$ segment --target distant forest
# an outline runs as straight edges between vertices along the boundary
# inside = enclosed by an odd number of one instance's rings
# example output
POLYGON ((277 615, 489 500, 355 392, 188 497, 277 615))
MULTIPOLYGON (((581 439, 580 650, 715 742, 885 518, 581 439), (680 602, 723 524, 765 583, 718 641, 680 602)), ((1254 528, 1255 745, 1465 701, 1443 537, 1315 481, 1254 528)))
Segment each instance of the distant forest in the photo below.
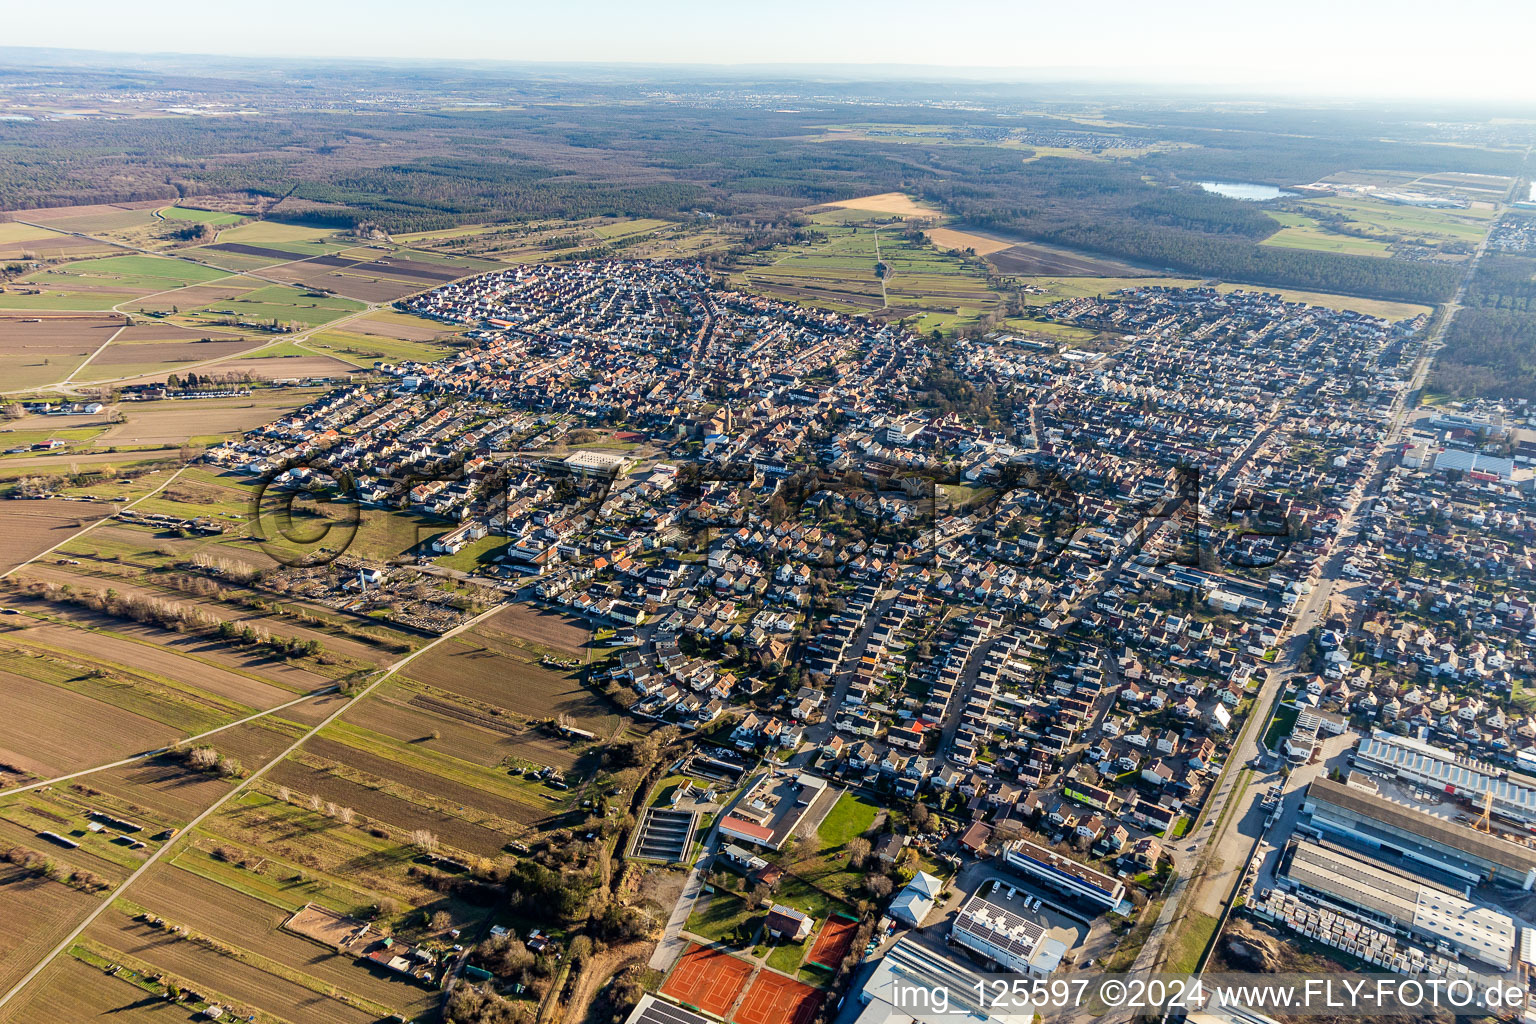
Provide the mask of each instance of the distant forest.
MULTIPOLYGON (((1419 116, 1305 111, 1231 114, 1161 109, 1112 108, 1100 116, 1141 138, 1181 147, 1116 161, 1032 157, 1028 149, 971 144, 972 136, 1021 128, 1105 134, 1103 124, 1018 112, 1030 97, 995 87, 968 95, 960 87, 771 83, 772 104, 759 101, 757 84, 743 81, 625 82, 406 76, 353 69, 307 79, 218 78, 160 82, 161 86, 227 93, 231 102, 262 108, 262 116, 0 122, 0 210, 246 191, 281 199, 269 215, 342 227, 372 224, 396 233, 489 222, 613 215, 676 217, 703 211, 783 227, 799 206, 901 188, 932 201, 972 226, 1122 258, 1152 269, 1268 285, 1425 302, 1449 299, 1459 279, 1455 266, 1258 245, 1279 226, 1255 206, 1205 192, 1192 183, 1204 176, 1289 184, 1352 168, 1519 173, 1524 153, 1507 138, 1489 139, 1500 148, 1448 147, 1434 125, 1419 116), (962 141, 852 140, 829 134, 827 125, 868 122, 968 127, 962 141), (354 115, 335 97, 383 90, 404 95, 393 110, 373 105, 354 115), (438 91, 493 97, 508 109, 448 109, 438 91), (969 105, 936 106, 936 97, 969 105)), ((0 68, 0 87, 19 73, 0 68)), ((105 72, 92 88, 114 88, 105 72)))

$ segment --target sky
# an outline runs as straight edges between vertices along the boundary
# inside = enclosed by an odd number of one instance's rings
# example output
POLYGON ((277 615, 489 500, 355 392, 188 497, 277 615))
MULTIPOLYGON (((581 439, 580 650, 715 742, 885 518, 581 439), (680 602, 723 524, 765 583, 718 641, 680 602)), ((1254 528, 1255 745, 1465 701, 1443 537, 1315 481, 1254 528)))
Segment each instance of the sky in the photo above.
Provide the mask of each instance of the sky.
POLYGON ((689 0, 267 0, 255 6, 182 0, 71 0, 64 12, 47 4, 0 0, 5 44, 117 51, 300 57, 401 57, 609 63, 928 65, 993 77, 1027 80, 1072 78, 1205 85, 1231 84, 1284 92, 1411 98, 1496 98, 1536 102, 1536 77, 1530 71, 1536 16, 1534 0, 1295 0, 1266 4, 1245 0, 1007 0, 773 0, 765 3, 689 0))

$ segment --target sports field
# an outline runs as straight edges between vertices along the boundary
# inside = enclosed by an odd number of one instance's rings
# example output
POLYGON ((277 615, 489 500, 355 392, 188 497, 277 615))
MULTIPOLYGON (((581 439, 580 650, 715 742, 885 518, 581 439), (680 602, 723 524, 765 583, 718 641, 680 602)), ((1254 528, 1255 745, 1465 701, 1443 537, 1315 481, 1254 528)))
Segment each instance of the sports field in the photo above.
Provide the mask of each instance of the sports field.
POLYGON ((810 1024, 815 1018, 823 997, 821 992, 802 983, 764 969, 758 974, 731 1019, 737 1024, 810 1024))
POLYGON ((819 933, 806 962, 819 965, 833 971, 837 969, 848 952, 858 929, 858 921, 835 915, 829 918, 819 933))
MULTIPOLYGON (((690 944, 660 989, 662 993, 717 1017, 725 1018, 742 992, 754 970, 751 964, 720 950, 690 944)), ((777 1024, 771 1017, 762 1021, 753 1020, 747 1024, 777 1024)), ((797 1020, 794 1024, 807 1024, 797 1020)))

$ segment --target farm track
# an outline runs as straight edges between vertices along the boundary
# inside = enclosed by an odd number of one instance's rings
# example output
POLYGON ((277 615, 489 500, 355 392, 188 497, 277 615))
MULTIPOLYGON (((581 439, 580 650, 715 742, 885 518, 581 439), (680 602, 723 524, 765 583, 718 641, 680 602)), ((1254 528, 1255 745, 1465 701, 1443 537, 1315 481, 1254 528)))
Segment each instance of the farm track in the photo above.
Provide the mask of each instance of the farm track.
MULTIPOLYGON (((0 573, 0 580, 6 579, 13 574, 55 551, 64 545, 92 531, 103 523, 112 521, 111 516, 107 515, 88 524, 83 528, 44 550, 20 562, 16 565, 0 573)), ((134 508, 141 503, 154 497, 171 484, 187 469, 183 465, 168 478, 148 493, 124 505, 120 511, 134 508)))
POLYGON ((311 738, 416 658, 443 642, 472 627, 499 610, 499 605, 466 621, 436 640, 399 660, 329 716, 298 737, 293 743, 208 806, 184 827, 178 839, 163 844, 146 858, 145 862, 117 887, 108 899, 101 902, 49 953, 0 997, 0 1009, 5 1006, 47 967, 48 963, 68 949, 109 908, 111 900, 119 898, 150 870, 169 850, 177 848, 185 837, 235 797, 247 790, 311 738))
MULTIPOLYGON (((355 299, 364 303, 364 309, 297 332, 277 336, 266 342, 236 354, 241 357, 290 343, 321 358, 331 359, 326 353, 306 348, 302 342, 317 332, 335 329, 389 307, 396 301, 458 281, 480 276, 490 270, 480 269, 453 278, 427 282, 411 279, 414 288, 386 299, 355 299)), ((244 277, 283 287, 311 287, 302 283, 262 274, 336 257, 332 254, 321 253, 254 270, 236 271, 177 252, 162 252, 106 241, 82 232, 64 231, 66 235, 98 244, 109 244, 136 254, 177 260, 220 271, 224 276, 200 284, 216 283, 234 277, 244 277)), ((110 339, 82 362, 62 381, 34 388, 0 391, 1 395, 56 391, 63 394, 73 394, 70 381, 110 345, 110 339)), ((238 356, 226 355, 178 366, 176 372, 195 371, 229 361, 238 356)), ((91 381, 88 386, 92 388, 124 383, 161 375, 150 373, 91 381)), ((118 307, 183 290, 177 287, 115 303, 110 310, 93 312, 119 313, 118 307)), ((61 231, 27 221, 16 222, 50 231, 61 231)), ((347 266, 362 266, 372 261, 362 260, 347 266)))

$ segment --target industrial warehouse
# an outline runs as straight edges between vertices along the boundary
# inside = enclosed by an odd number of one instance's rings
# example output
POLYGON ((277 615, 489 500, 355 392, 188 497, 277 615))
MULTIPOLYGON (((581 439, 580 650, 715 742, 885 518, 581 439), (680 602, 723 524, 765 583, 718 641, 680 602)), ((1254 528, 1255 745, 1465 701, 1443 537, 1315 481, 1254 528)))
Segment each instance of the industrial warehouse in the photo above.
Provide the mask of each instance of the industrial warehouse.
POLYGON ((1357 784, 1342 784, 1321 777, 1308 785, 1303 806, 1315 827, 1424 863, 1474 885, 1489 881, 1531 890, 1536 883, 1536 850, 1395 802, 1357 784))
POLYGON ((1287 881, 1331 904, 1359 916, 1379 921, 1448 953, 1466 957, 1502 971, 1509 970, 1515 961, 1517 930, 1510 917, 1468 902, 1457 894, 1348 854, 1345 850, 1305 841, 1293 843, 1287 851, 1288 864, 1283 875, 1287 881))
POLYGON ((1491 797, 1491 812, 1521 823, 1536 823, 1536 779, 1471 758, 1461 756, 1423 741, 1377 729, 1370 736, 1361 740, 1353 756, 1355 764, 1363 769, 1425 785, 1440 791, 1467 798, 1480 805, 1491 797))

